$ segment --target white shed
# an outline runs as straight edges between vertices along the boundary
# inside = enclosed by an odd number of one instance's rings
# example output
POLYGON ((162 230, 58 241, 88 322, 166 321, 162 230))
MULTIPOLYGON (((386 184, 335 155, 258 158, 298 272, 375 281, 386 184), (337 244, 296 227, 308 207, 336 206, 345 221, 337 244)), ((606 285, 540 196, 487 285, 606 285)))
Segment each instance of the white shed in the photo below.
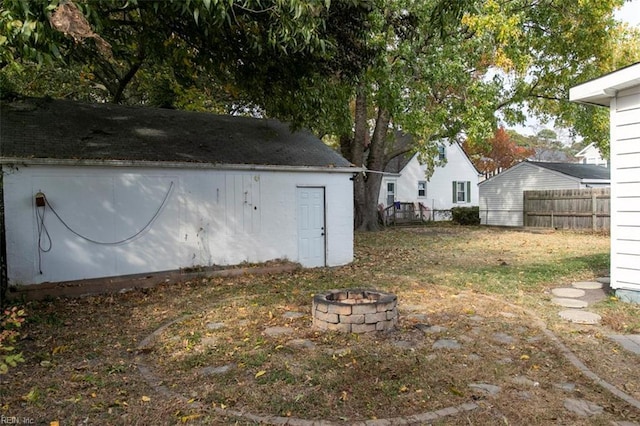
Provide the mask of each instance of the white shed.
POLYGON ((523 226, 523 199, 524 191, 535 190, 564 189, 576 189, 594 187, 605 187, 610 185, 608 168, 586 164, 566 163, 531 162, 526 161, 517 164, 503 172, 484 181, 479 184, 480 211, 481 223, 486 225, 507 226, 523 226))
POLYGON ((291 132, 288 126, 278 121, 149 108, 30 99, 1 105, 2 150, 0 154, 6 238, 6 263, 9 285, 29 285, 221 265, 262 262, 277 259, 298 262, 307 267, 344 265, 353 260, 353 187, 351 178, 358 169, 307 131, 291 132))
POLYGON ((611 181, 611 286, 621 298, 640 303, 640 125, 640 62, 582 84, 570 89, 570 101, 610 107, 610 157, 611 181))

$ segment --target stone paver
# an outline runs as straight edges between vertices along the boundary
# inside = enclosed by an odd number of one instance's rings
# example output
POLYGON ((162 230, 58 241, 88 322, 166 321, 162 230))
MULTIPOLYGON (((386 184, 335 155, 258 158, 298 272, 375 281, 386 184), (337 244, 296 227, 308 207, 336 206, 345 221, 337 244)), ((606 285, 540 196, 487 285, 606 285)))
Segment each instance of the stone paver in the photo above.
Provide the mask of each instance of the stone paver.
POLYGON ((597 324, 601 321, 601 316, 592 312, 576 310, 577 309, 571 309, 569 310, 564 310, 559 312, 559 316, 563 319, 574 323, 581 324, 597 324))
POLYGON ((437 325, 431 326, 427 324, 417 324, 415 327, 423 332, 428 334, 432 334, 441 333, 447 330, 447 327, 437 325))
POLYGON ((210 330, 215 330, 223 328, 226 325, 222 322, 209 322, 211 323, 207 323, 206 327, 210 330))
POLYGON ((460 349, 462 346, 457 340, 453 339, 440 339, 435 342, 432 346, 433 349, 460 349))
POLYGON ((603 413, 604 409, 600 406, 587 400, 566 398, 564 402, 564 407, 569 411, 580 416, 589 417, 597 415, 603 413))
POLYGON ((316 346, 316 344, 309 340, 305 339, 295 339, 288 341, 286 344, 291 347, 302 349, 314 349, 316 346))
POLYGON ((492 339, 498 343, 509 344, 515 343, 516 339, 513 337, 507 334, 503 333, 495 333, 492 335, 492 339))
POLYGON ((305 316, 305 314, 300 312, 288 311, 283 314, 283 317, 289 319, 296 319, 301 318, 305 316))
POLYGON ((541 384, 538 383, 540 382, 534 381, 524 376, 516 376, 511 379, 511 382, 517 385, 533 387, 537 387, 541 384))
POLYGON ((550 291, 555 296, 561 298, 579 298, 585 296, 586 292, 582 289, 572 288, 555 288, 550 291))
POLYGON ((412 314, 407 315, 407 319, 412 320, 418 321, 424 323, 426 323, 428 320, 428 316, 425 314, 416 313, 412 313, 412 314))
POLYGON ((564 382, 565 383, 560 383, 554 384, 554 388, 555 387, 562 390, 566 392, 572 392, 575 390, 576 386, 574 383, 564 382))
POLYGON ((603 286, 603 284, 599 282, 595 281, 585 281, 581 282, 576 282, 572 283, 572 287, 576 288, 577 289, 582 289, 586 290, 591 289, 601 289, 603 286))
POLYGON ((640 335, 611 335, 610 338, 622 346, 627 350, 639 355, 640 355, 640 335))
POLYGON ((560 298, 556 297, 551 299, 552 303, 553 303, 560 306, 570 308, 585 308, 589 305, 588 304, 587 302, 576 299, 566 298, 560 298))
POLYGON ((610 277, 600 277, 595 280, 598 282, 604 284, 610 284, 610 277))
POLYGON ((392 345, 398 348, 405 349, 414 349, 419 346, 419 343, 413 341, 405 340, 400 340, 393 342, 392 345))
POLYGON ((485 383, 473 383, 468 385, 468 387, 472 388, 472 389, 480 391, 483 393, 490 395, 494 395, 498 394, 501 390, 500 386, 493 385, 485 383))
POLYGON ((283 335, 291 334, 295 331, 291 328, 287 327, 269 327, 264 330, 264 334, 271 337, 275 337, 283 335))
POLYGON ((202 368, 198 371, 199 375, 206 376, 216 375, 220 375, 232 370, 236 366, 232 364, 227 364, 229 365, 218 366, 220 367, 215 367, 211 366, 202 368))
POLYGON ((201 345, 209 347, 216 346, 214 345, 218 344, 218 338, 214 337, 203 337, 200 342, 201 345))

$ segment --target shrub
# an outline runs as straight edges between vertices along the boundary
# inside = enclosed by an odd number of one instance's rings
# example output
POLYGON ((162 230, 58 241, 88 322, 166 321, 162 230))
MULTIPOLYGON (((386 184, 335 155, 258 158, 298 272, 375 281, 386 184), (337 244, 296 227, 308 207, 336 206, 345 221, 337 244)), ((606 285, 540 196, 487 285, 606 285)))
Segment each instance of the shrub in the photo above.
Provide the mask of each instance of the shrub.
POLYGON ((24 311, 20 310, 16 307, 12 307, 0 312, 0 374, 6 374, 10 367, 16 367, 18 362, 25 362, 21 353, 15 353, 15 348, 13 345, 19 335, 18 329, 24 321, 24 311))
POLYGON ((479 206, 473 206, 471 207, 455 207, 451 209, 452 213, 452 221, 461 225, 476 225, 480 224, 479 206))

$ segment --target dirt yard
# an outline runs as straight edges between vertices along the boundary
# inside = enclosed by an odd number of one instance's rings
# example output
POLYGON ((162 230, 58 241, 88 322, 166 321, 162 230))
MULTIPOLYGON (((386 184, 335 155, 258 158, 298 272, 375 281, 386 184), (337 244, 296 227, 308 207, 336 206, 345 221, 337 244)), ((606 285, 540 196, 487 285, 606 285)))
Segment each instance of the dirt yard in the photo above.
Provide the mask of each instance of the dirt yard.
POLYGON ((21 424, 66 425, 89 424, 248 424, 263 423, 304 425, 323 420, 337 424, 401 424, 610 425, 614 422, 640 422, 640 381, 639 358, 608 339, 611 334, 640 333, 640 308, 607 297, 588 308, 603 317, 600 325, 573 325, 558 317, 559 307, 551 303, 550 289, 608 274, 608 235, 439 226, 356 234, 356 259, 352 265, 287 273, 226 278, 204 278, 121 294, 25 303, 27 318, 18 343, 26 361, 0 378, 0 414, 5 422, 19 419, 21 424), (311 302, 313 295, 328 289, 370 288, 398 295, 399 321, 396 331, 359 334, 318 331, 311 326, 311 302), (562 347, 568 348, 593 376, 588 376, 563 355, 562 347), (625 401, 595 382, 596 376, 631 398, 625 401))

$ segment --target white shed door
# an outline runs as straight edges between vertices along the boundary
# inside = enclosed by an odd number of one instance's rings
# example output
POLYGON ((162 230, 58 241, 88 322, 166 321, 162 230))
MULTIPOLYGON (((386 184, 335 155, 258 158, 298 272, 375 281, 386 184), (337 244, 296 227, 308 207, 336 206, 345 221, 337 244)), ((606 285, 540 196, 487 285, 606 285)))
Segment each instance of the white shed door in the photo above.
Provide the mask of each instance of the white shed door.
POLYGON ((325 266, 325 219, 324 188, 320 187, 297 187, 297 194, 298 234, 298 260, 304 267, 320 267, 325 266))

